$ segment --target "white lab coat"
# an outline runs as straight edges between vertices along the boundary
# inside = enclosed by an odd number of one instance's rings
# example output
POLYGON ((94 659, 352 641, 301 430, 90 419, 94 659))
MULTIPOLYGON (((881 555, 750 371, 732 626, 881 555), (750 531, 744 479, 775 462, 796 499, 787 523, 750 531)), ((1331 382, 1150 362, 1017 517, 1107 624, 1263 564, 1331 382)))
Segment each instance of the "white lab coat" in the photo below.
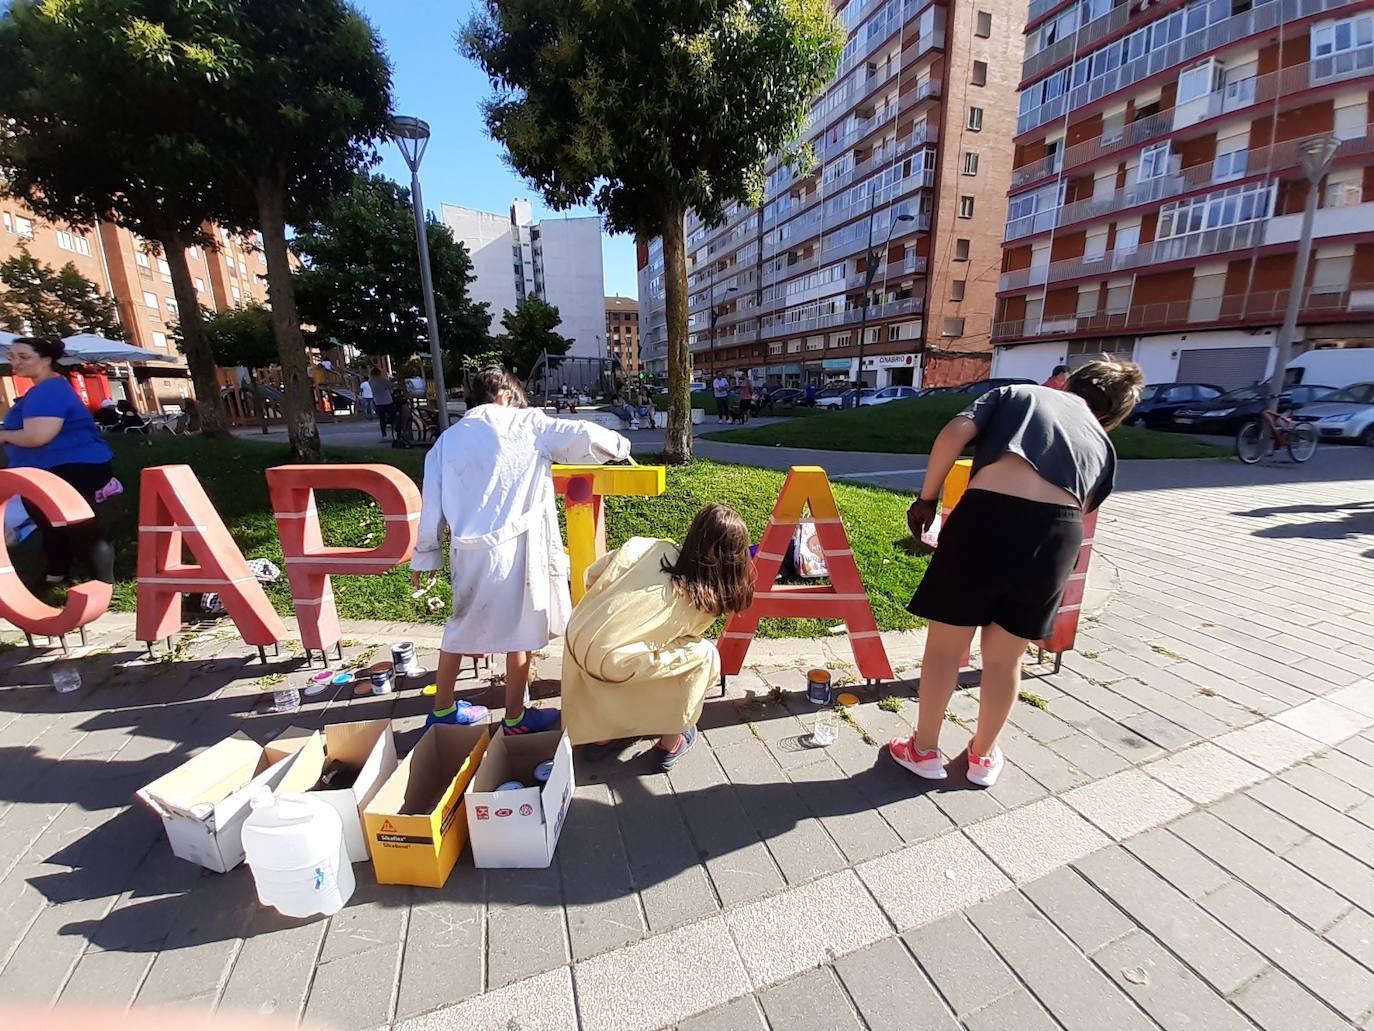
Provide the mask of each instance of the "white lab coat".
POLYGON ((442 650, 459 654, 492 654, 539 649, 564 632, 572 607, 568 583, 569 567, 559 531, 551 464, 596 464, 629 457, 630 443, 625 437, 589 421, 549 418, 543 411, 488 404, 473 409, 441 435, 426 459, 422 492, 423 504, 417 546, 410 564, 413 570, 432 571, 442 568, 442 532, 449 527, 453 610, 442 635, 442 650))

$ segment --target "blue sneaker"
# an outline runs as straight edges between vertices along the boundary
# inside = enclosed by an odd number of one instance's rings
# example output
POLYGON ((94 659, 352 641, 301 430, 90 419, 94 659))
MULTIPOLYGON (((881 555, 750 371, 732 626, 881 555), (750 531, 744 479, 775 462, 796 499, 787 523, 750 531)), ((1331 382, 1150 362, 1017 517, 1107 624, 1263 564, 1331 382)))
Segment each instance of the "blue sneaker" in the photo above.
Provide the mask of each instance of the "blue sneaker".
POLYGON ((561 712, 556 709, 540 709, 526 707, 518 722, 512 723, 507 719, 502 721, 502 729, 505 734, 514 735, 537 733, 553 729, 561 721, 561 712))
POLYGON ((477 705, 459 699, 450 709, 441 713, 435 712, 429 713, 426 722, 426 728, 437 724, 456 725, 469 725, 481 722, 488 718, 489 710, 486 706, 477 705))
POLYGON ((682 732, 680 741, 676 749, 670 752, 656 745, 656 749, 659 753, 659 767, 662 772, 669 772, 676 764, 690 749, 695 743, 699 734, 697 727, 692 725, 682 732))

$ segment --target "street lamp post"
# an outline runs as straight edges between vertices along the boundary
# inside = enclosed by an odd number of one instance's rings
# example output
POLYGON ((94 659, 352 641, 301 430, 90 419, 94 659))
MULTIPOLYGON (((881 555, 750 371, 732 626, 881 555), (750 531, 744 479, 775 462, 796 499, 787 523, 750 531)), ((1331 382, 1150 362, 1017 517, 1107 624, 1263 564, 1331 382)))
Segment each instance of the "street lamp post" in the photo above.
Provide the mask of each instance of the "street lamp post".
POLYGON ((443 432, 449 425, 446 390, 425 221, 425 216, 418 171, 430 137, 430 128, 422 119, 406 116, 396 116, 391 120, 390 133, 397 144, 411 174, 411 191, 416 227, 418 257, 438 409, 437 415, 439 431, 443 432))
MULTIPOLYGON (((873 246, 873 231, 874 209, 877 189, 876 184, 870 187, 869 200, 868 235, 865 256, 866 265, 863 292, 861 303, 861 318, 859 332, 858 366, 852 385, 855 392, 852 401, 854 407, 860 406, 863 377, 863 367, 866 339, 866 327, 870 293, 872 284, 877 274, 878 262, 873 246)), ((885 257, 896 222, 915 220, 910 214, 899 214, 890 218, 888 232, 880 252, 885 257)), ((850 407, 848 398, 844 407, 850 407)))
POLYGON ((1304 141, 1298 148, 1303 169, 1309 185, 1303 214, 1298 250, 1296 255, 1284 319, 1278 338, 1276 364, 1268 389, 1276 403, 1283 390, 1286 367, 1291 356, 1312 247, 1314 223, 1319 186, 1329 169, 1340 143, 1335 137, 1325 136, 1304 141))

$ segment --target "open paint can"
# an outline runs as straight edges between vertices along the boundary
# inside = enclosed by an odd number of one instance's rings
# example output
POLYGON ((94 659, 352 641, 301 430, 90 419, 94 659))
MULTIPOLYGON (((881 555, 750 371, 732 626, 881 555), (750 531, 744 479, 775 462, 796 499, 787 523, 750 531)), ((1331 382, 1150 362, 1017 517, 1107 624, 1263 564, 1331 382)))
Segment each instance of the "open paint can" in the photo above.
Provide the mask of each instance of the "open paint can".
POLYGON ((822 669, 812 669, 807 674, 807 698, 810 703, 816 705, 827 705, 831 703, 831 675, 829 671, 822 669))

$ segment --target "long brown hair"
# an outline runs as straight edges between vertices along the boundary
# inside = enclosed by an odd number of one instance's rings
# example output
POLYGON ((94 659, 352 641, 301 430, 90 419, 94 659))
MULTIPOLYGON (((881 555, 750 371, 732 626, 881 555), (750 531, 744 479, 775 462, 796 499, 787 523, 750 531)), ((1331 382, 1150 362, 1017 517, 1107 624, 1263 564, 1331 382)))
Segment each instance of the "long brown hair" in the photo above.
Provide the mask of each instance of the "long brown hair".
POLYGON ((1083 398, 1104 429, 1111 430, 1121 424, 1130 414, 1138 402, 1145 380, 1140 366, 1132 362, 1112 360, 1105 357, 1101 360, 1091 361, 1081 366, 1070 375, 1065 389, 1083 398))
POLYGON ((669 574, 675 591, 698 609, 716 616, 745 611, 753 602, 755 574, 749 551, 750 541, 748 530, 742 518, 732 508, 719 504, 710 504, 699 511, 688 530, 675 564, 663 559, 662 569, 669 574))

